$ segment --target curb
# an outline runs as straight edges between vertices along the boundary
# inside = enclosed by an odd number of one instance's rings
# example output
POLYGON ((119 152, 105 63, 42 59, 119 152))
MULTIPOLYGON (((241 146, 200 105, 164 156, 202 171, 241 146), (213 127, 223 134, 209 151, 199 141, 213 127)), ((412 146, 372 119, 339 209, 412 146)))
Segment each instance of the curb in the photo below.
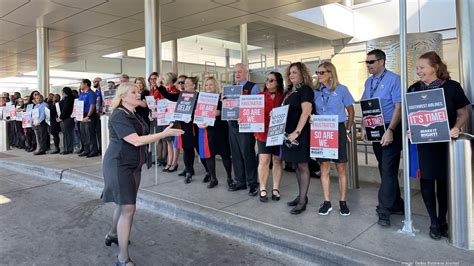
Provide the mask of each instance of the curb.
MULTIPOLYGON (((347 265, 374 265, 399 264, 400 262, 395 260, 335 243, 269 224, 256 221, 231 213, 196 204, 144 189, 140 189, 137 200, 138 205, 143 208, 152 211, 168 218, 220 234, 238 241, 243 241, 267 249, 288 255, 308 263, 347 265)), ((3 160, 0 160, 0 166, 13 171, 24 169, 36 176, 62 182, 87 189, 100 195, 104 183, 99 178, 69 169, 62 170, 48 167, 36 166, 3 160)))

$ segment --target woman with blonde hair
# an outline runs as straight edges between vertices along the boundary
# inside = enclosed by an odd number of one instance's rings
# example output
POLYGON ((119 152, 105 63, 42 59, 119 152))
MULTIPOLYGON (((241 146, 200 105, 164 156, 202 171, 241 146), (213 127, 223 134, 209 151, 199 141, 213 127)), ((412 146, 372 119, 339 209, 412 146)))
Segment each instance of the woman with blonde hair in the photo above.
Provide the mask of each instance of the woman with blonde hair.
POLYGON ((103 197, 103 202, 113 202, 117 205, 113 215, 112 227, 105 239, 105 243, 108 247, 113 243, 118 244, 120 249, 117 259, 116 265, 135 265, 130 259, 128 251, 129 239, 134 215, 136 208, 136 200, 141 177, 141 170, 142 166, 146 160, 146 145, 156 142, 165 137, 182 135, 183 131, 178 129, 173 129, 171 124, 163 132, 149 135, 148 127, 141 117, 136 114, 135 108, 141 104, 141 96, 138 88, 135 84, 126 82, 119 86, 112 104, 113 111, 110 117, 109 124, 110 143, 104 156, 103 165, 104 184, 103 197))
POLYGON ((305 64, 300 62, 296 62, 289 65, 286 71, 285 77, 289 86, 288 91, 283 100, 283 105, 289 105, 288 115, 285 129, 287 136, 284 145, 281 146, 281 159, 287 162, 293 163, 299 187, 299 195, 293 201, 287 202, 287 205, 295 207, 289 213, 296 215, 301 213, 306 210, 306 206, 308 202, 307 194, 309 189, 310 178, 309 167, 308 163, 310 159, 309 153, 310 141, 310 129, 308 121, 314 109, 313 105, 314 93, 311 87, 312 79, 305 64))
MULTIPOLYGON (((216 162, 215 157, 218 153, 220 155, 227 175, 227 183, 229 187, 233 182, 231 173, 232 169, 232 165, 228 129, 228 122, 221 120, 222 102, 219 100, 216 113, 216 119, 213 126, 205 124, 196 125, 199 127, 198 143, 200 159, 205 159, 209 172, 209 176, 206 176, 203 180, 204 183, 209 182, 208 188, 212 188, 218 185, 218 181, 215 168, 216 162)), ((220 93, 220 83, 213 77, 207 77, 204 82, 204 90, 208 93, 220 93)))
POLYGON ((340 202, 340 207, 339 211, 340 215, 346 216, 350 215, 350 211, 346 204, 347 194, 347 186, 346 165, 348 160, 346 148, 347 139, 354 120, 354 108, 353 106, 354 100, 347 87, 339 83, 336 68, 331 62, 324 62, 318 66, 317 73, 317 80, 315 88, 314 100, 317 115, 338 115, 338 159, 327 159, 319 158, 316 160, 320 163, 321 175, 321 182, 323 193, 324 201, 318 211, 320 215, 327 215, 332 209, 330 198, 330 161, 335 163, 339 178, 340 202), (346 114, 347 109, 348 117, 346 114))
POLYGON ((146 82, 144 78, 142 77, 137 77, 134 82, 137 86, 139 89, 141 96, 142 103, 136 108, 136 112, 147 124, 150 128, 150 121, 149 114, 150 114, 145 97, 149 95, 149 91, 147 89, 146 82))

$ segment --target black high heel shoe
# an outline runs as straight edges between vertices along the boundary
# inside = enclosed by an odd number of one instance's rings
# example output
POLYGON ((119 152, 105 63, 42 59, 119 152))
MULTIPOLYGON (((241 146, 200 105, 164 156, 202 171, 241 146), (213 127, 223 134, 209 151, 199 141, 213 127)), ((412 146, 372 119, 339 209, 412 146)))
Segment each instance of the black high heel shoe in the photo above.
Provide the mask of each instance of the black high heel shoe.
POLYGON ((262 202, 267 202, 268 200, 268 198, 266 190, 260 190, 259 195, 261 203, 262 202))
MULTIPOLYGON (((105 245, 107 246, 111 246, 112 243, 114 243, 118 246, 119 246, 118 239, 116 236, 112 236, 108 234, 105 237, 105 245)), ((129 239, 128 244, 130 244, 131 243, 129 239)))
POLYGON ((291 214, 296 215, 300 214, 306 210, 306 208, 307 202, 303 204, 299 204, 299 202, 290 212, 291 214))
POLYGON ((186 173, 186 177, 185 178, 184 183, 187 184, 191 183, 192 179, 192 174, 188 173, 186 173))
POLYGON ((172 165, 167 165, 161 170, 164 172, 168 172, 170 170, 171 166, 172 165))
POLYGON ((280 199, 280 191, 277 189, 273 189, 272 192, 272 200, 277 201, 281 200, 280 199), (277 192, 277 194, 273 193, 276 192, 277 192))
POLYGON ((129 258, 128 258, 123 262, 121 262, 118 258, 118 257, 117 255, 117 260, 115 265, 118 266, 127 266, 127 264, 132 263, 130 264, 135 265, 135 263, 129 258))
MULTIPOLYGON (((299 196, 297 196, 293 201, 287 202, 287 206, 294 206, 298 205, 299 201, 299 196)), ((306 203, 308 202, 308 198, 306 195, 306 203)))
POLYGON ((167 173, 168 171, 169 173, 177 171, 178 167, 178 164, 174 165, 173 165, 168 169, 167 173))
POLYGON ((105 245, 107 246, 111 246, 112 243, 114 243, 118 246, 119 245, 118 242, 118 238, 114 236, 112 236, 108 234, 105 237, 105 245))

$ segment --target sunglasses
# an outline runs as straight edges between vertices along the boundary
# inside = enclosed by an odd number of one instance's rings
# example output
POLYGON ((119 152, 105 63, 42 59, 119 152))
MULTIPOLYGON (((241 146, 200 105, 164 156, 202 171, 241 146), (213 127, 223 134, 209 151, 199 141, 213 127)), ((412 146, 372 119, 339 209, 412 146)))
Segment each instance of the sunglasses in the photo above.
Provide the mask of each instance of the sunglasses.
POLYGON ((332 71, 316 71, 315 73, 318 75, 324 75, 325 73, 329 73, 332 71))
POLYGON ((180 81, 178 82, 177 83, 177 84, 181 84, 181 85, 186 83, 184 81, 180 81))
POLYGON ((270 82, 271 83, 275 81, 275 79, 268 78, 267 77, 266 82, 270 82))
POLYGON ((373 64, 378 61, 382 59, 377 59, 375 60, 366 60, 365 63, 370 65, 373 64))
POLYGON ((292 140, 291 142, 288 138, 288 133, 285 133, 284 136, 284 143, 288 148, 292 148, 294 146, 298 146, 299 144, 300 143, 296 140, 292 140))

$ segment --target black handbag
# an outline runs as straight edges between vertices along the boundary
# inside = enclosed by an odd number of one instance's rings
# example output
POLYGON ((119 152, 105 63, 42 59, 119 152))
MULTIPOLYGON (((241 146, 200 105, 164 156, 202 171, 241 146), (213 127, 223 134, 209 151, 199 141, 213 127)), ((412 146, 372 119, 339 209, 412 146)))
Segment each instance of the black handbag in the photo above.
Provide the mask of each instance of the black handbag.
POLYGON ((145 156, 146 163, 147 169, 150 169, 152 166, 153 162, 152 157, 152 153, 149 148, 150 146, 151 145, 147 145, 147 150, 145 156))

